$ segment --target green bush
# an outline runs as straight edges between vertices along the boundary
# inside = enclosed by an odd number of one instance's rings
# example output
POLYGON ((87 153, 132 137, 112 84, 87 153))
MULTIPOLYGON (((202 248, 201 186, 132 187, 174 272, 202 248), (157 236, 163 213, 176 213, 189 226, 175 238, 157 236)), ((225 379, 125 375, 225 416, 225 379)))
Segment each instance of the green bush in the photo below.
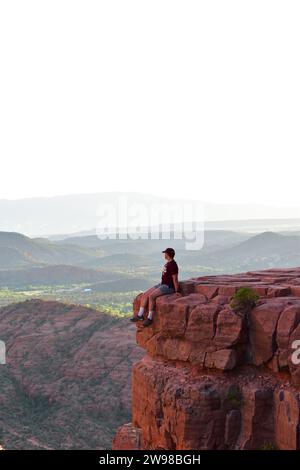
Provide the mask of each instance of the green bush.
POLYGON ((238 386, 233 385, 230 388, 227 392, 225 396, 225 407, 228 409, 238 409, 241 407, 242 403, 242 393, 238 386))
POLYGON ((279 450, 277 446, 272 442, 266 442, 261 446, 260 450, 269 450, 267 451, 275 450, 279 450))
POLYGON ((234 312, 241 316, 245 316, 255 307, 256 303, 260 296, 249 287, 244 287, 239 289, 238 289, 233 298, 230 305, 234 312))

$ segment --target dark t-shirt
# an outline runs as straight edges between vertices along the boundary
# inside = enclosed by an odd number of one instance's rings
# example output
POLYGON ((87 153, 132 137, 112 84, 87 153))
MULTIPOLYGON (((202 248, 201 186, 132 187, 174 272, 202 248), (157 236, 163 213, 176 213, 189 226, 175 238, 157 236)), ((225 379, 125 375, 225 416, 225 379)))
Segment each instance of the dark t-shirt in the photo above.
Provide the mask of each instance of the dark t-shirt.
POLYGON ((168 285, 170 287, 175 288, 172 276, 175 274, 178 274, 178 266, 175 260, 172 260, 167 262, 164 266, 162 274, 161 283, 164 284, 168 285))

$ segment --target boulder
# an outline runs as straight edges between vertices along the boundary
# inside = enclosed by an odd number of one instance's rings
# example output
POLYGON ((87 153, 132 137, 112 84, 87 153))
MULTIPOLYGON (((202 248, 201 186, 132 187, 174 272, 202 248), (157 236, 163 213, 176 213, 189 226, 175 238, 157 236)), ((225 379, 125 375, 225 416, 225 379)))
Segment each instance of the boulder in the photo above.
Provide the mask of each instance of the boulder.
POLYGON ((218 285, 204 284, 196 284, 195 287, 195 292, 198 293, 205 295, 207 299, 211 299, 218 294, 218 285))
POLYGON ((231 349, 221 349, 223 350, 218 350, 207 354, 205 360, 205 367, 211 368, 215 368, 221 370, 231 370, 235 368, 237 364, 237 355, 235 350, 231 349))
POLYGON ((143 447, 142 438, 142 433, 141 429, 134 427, 131 423, 127 423, 120 427, 119 427, 113 440, 112 446, 112 450, 138 450, 143 447))
POLYGON ((277 324, 280 315, 284 307, 284 303, 273 300, 266 302, 254 308, 249 315, 249 340, 250 346, 251 362, 258 366, 267 362, 271 359, 276 349, 275 338, 277 324))
POLYGON ((229 348, 234 345, 240 342, 245 341, 245 320, 234 312, 232 309, 227 306, 220 311, 217 318, 216 333, 213 341, 216 346, 220 348, 229 348))
POLYGON ((279 349, 278 365, 280 370, 288 366, 289 358, 289 348, 291 335, 296 328, 300 322, 300 302, 286 307, 280 316, 278 323, 276 339, 279 349))
POLYGON ((275 430, 275 440, 278 446, 282 450, 300 450, 300 407, 299 394, 288 390, 280 390, 275 393, 275 414, 274 418, 275 430))
POLYGON ((185 333, 185 338, 193 343, 197 343, 201 342, 205 344, 205 345, 211 343, 216 331, 216 324, 218 313, 220 308, 217 304, 213 303, 208 303, 199 305, 192 309, 190 313, 185 333))

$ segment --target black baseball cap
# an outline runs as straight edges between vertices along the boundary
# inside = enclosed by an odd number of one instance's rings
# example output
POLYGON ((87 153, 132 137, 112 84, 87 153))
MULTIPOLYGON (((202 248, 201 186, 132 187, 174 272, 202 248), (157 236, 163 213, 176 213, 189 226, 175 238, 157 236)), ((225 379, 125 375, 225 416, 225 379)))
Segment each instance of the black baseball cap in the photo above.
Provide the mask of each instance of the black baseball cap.
POLYGON ((161 252, 163 253, 167 253, 169 256, 174 257, 175 255, 175 250, 172 248, 167 248, 163 251, 161 252))

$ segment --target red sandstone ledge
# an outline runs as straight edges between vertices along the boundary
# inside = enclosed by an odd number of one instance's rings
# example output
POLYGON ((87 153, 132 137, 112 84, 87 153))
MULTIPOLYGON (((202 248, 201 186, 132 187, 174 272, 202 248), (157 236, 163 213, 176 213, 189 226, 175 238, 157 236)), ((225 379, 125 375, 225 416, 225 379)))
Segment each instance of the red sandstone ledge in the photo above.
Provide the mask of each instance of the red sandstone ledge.
MULTIPOLYGON (((272 269, 231 275, 205 276, 181 282, 181 293, 164 296, 158 299, 153 323, 148 329, 137 323, 137 343, 147 351, 146 357, 133 367, 133 423, 119 429, 114 441, 113 448, 174 449, 257 449, 268 446, 283 449, 300 449, 300 367, 292 362, 293 342, 300 339, 300 268, 289 269, 272 269), (260 299, 247 318, 241 318, 230 307, 231 300, 238 287, 251 287, 260 295, 260 299)), ((140 300, 140 295, 134 300, 134 312, 138 312, 140 300)))

